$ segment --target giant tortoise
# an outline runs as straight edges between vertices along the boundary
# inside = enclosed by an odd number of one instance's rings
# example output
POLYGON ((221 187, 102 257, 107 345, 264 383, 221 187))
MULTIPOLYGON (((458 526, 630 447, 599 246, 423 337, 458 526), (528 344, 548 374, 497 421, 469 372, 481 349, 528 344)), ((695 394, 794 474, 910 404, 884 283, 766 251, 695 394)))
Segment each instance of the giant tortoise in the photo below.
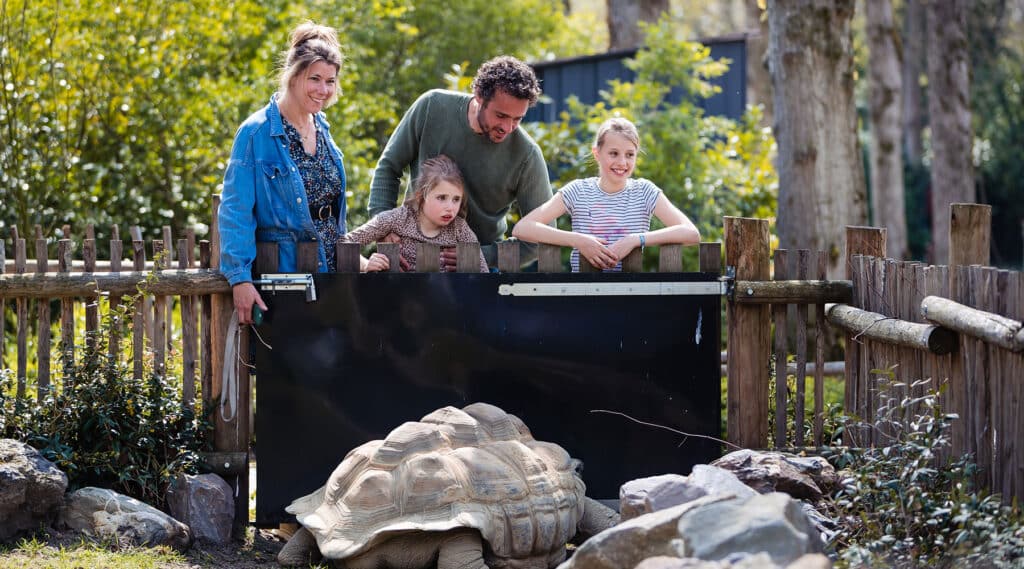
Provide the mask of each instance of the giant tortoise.
POLYGON ((439 569, 526 568, 552 568, 565 559, 567 541, 580 541, 618 522, 615 511, 585 496, 585 486, 580 477, 580 464, 558 445, 535 440, 522 420, 492 405, 477 402, 462 409, 445 407, 395 429, 383 440, 371 441, 350 451, 320 490, 294 501, 287 509, 302 526, 282 549, 277 560, 283 565, 304 565, 322 556, 339 566, 354 569, 389 567, 400 569, 435 567, 439 569))

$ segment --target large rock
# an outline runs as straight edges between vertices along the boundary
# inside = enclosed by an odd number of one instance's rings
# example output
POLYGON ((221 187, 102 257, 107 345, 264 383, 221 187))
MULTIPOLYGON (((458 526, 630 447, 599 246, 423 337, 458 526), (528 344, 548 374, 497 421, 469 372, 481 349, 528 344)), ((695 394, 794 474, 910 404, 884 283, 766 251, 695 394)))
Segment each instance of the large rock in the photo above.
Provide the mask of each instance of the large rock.
POLYGON ((25 531, 32 531, 51 525, 57 516, 63 503, 63 496, 68 484, 67 476, 32 447, 12 439, 0 439, 0 542, 7 541, 25 531))
POLYGON ((191 545, 192 537, 188 527, 165 513, 136 499, 105 489, 87 487, 67 495, 61 521, 70 528, 95 537, 110 539, 121 545, 133 545, 144 546, 167 545, 183 551, 191 545))
POLYGON ((779 452, 758 452, 745 449, 730 453, 712 462, 711 465, 731 471, 743 482, 760 493, 784 492, 795 498, 810 500, 816 502, 835 488, 838 483, 838 477, 833 467, 822 457, 805 457, 779 452))
POLYGON ((713 496, 700 498, 680 505, 639 516, 625 521, 590 538, 580 546, 569 560, 559 565, 559 569, 615 569, 632 568, 647 558, 661 556, 680 557, 673 543, 678 537, 678 521, 685 513, 717 502, 736 499, 731 496, 713 496))
POLYGON ((570 560, 560 565, 558 569, 609 569, 632 568, 645 562, 644 569, 723 568, 785 567, 807 554, 819 553, 822 548, 817 532, 803 513, 800 502, 783 493, 762 495, 754 493, 739 497, 723 494, 715 494, 630 519, 593 537, 580 546, 570 560), (673 562, 665 557, 679 558, 679 563, 673 562))
POLYGON ((795 561, 805 554, 822 552, 822 545, 818 533, 804 513, 800 502, 783 493, 771 493, 747 498, 719 502, 686 512, 680 518, 678 526, 679 539, 677 543, 679 557, 694 557, 707 560, 721 560, 737 553, 767 553, 774 564, 784 566, 795 561))
POLYGON ((627 482, 620 489, 620 511, 623 521, 644 514, 665 509, 709 495, 726 494, 742 497, 748 497, 757 493, 742 482, 731 472, 717 467, 705 465, 695 465, 689 476, 669 474, 638 479, 627 482))
POLYGON ((182 474, 175 478, 167 492, 167 498, 170 511, 174 518, 188 525, 194 539, 215 543, 230 542, 234 517, 234 501, 232 489, 221 477, 215 474, 206 474, 195 476, 182 474))
MULTIPOLYGON (((767 554, 761 553, 752 555, 739 555, 734 558, 718 561, 709 561, 692 558, 658 557, 649 558, 637 565, 634 569, 782 569, 773 563, 767 554)), ((783 569, 827 569, 831 567, 831 562, 823 554, 807 554, 783 569)))

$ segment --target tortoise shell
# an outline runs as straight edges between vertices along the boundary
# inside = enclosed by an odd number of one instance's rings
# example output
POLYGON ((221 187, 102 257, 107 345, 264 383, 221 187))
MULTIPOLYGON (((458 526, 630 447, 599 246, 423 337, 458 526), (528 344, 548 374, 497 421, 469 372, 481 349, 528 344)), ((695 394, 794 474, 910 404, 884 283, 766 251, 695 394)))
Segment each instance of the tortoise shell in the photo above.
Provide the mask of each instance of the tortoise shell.
POLYGON ((350 451, 322 489, 295 501, 286 510, 314 534, 321 552, 327 559, 345 559, 359 554, 398 534, 415 531, 442 532, 459 528, 476 528, 488 546, 484 556, 493 566, 523 565, 512 560, 531 560, 525 564, 552 566, 564 558, 566 542, 575 534, 584 509, 585 486, 576 471, 576 463, 559 445, 535 440, 522 420, 490 404, 476 403, 460 409, 448 406, 430 413, 417 422, 408 422, 393 430, 384 440, 371 441, 350 451))

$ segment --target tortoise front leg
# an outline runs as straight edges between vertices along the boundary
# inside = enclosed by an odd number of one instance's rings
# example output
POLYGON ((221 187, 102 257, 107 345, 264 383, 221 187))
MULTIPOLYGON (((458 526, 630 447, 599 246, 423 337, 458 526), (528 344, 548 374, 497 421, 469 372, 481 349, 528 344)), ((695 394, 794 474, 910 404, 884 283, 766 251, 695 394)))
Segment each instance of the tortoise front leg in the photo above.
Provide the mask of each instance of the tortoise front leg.
POLYGON ((483 558, 483 546, 482 539, 478 531, 471 530, 453 532, 445 537, 439 548, 438 553, 437 569, 488 569, 483 558))

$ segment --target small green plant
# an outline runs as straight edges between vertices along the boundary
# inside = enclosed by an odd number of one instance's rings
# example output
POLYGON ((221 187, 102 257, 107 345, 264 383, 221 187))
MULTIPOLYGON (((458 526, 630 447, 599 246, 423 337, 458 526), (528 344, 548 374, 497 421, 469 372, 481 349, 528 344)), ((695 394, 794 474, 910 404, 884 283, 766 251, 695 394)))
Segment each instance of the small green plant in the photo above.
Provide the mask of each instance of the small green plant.
POLYGON ((112 330, 120 332, 124 321, 132 314, 134 299, 127 299, 118 309, 109 313, 98 331, 89 335, 76 360, 62 362, 63 375, 60 389, 51 388, 40 401, 10 397, 13 376, 9 372, 0 375, 0 435, 31 444, 69 476, 69 490, 90 486, 109 488, 159 507, 165 507, 164 490, 175 474, 195 472, 205 426, 197 417, 195 409, 183 406, 177 382, 148 370, 142 377, 135 376, 129 364, 108 354, 108 340, 112 330))
POLYGON ((837 567, 888 567, 905 568, 928 567, 1024 567, 1024 526, 1018 509, 1002 504, 999 497, 976 490, 973 483, 977 470, 968 457, 947 458, 950 441, 949 428, 957 416, 943 413, 939 405, 939 392, 932 388, 924 396, 909 396, 906 384, 893 382, 891 372, 880 379, 878 419, 872 425, 850 420, 846 429, 874 429, 884 444, 864 448, 834 447, 827 450, 826 457, 844 473, 841 487, 830 503, 841 527, 832 541, 840 556, 837 567))

